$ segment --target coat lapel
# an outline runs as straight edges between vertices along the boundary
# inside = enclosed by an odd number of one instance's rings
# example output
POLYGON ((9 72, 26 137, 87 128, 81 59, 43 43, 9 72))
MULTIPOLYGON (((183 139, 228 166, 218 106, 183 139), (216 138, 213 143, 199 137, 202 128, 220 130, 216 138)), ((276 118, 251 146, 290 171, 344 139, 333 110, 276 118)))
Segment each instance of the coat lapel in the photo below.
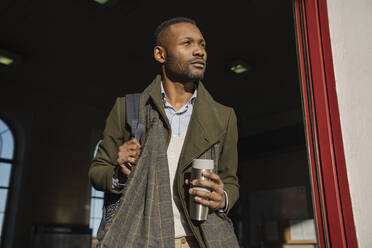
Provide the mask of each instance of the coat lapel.
POLYGON ((218 142, 220 138, 224 135, 225 131, 215 111, 213 104, 212 99, 207 91, 200 81, 198 84, 198 93, 191 118, 181 154, 178 167, 182 171, 188 167, 192 163, 193 159, 197 158, 206 151, 213 145, 218 142))

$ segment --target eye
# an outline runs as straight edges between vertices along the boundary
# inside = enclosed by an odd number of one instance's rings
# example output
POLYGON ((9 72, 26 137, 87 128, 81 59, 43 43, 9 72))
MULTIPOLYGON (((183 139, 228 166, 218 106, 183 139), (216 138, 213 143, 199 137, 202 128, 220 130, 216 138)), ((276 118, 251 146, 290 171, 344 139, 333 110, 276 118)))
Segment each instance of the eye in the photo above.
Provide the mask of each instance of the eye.
POLYGON ((205 43, 201 43, 200 45, 202 48, 206 48, 206 44, 205 43))
POLYGON ((190 45, 192 43, 190 41, 186 41, 182 43, 185 45, 190 45))

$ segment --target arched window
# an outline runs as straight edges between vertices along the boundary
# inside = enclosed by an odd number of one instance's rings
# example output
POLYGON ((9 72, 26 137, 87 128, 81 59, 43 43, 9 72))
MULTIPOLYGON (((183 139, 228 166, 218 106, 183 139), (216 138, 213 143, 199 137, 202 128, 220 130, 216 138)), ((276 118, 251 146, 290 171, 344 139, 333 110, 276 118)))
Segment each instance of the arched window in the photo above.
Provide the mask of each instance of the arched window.
MULTIPOLYGON (((93 230, 92 236, 94 237, 97 235, 97 231, 102 217, 102 212, 104 200, 104 192, 95 190, 92 186, 91 190, 91 194, 90 215, 90 226, 93 230)), ((94 151, 93 158, 96 154, 99 146, 102 140, 99 140, 97 144, 94 151)))
POLYGON ((0 119, 0 241, 2 237, 3 222, 4 222, 6 211, 6 205, 8 194, 10 187, 10 179, 11 175, 12 167, 14 163, 14 138, 12 133, 9 127, 4 121, 0 119))

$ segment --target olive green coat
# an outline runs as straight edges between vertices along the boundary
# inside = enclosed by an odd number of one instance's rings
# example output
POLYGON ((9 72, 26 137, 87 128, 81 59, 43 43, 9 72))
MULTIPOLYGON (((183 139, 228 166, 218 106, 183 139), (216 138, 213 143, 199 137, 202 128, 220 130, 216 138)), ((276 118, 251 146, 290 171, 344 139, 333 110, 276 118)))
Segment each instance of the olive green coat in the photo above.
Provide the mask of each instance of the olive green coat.
MULTIPOLYGON (((197 85, 198 94, 194 106, 193 111, 179 161, 175 181, 186 218, 201 247, 205 247, 199 229, 190 219, 188 211, 188 195, 187 188, 184 184, 185 179, 190 175, 192 160, 197 158, 212 146, 218 142, 220 143, 220 150, 218 174, 223 182, 225 190, 228 196, 228 212, 239 198, 239 187, 237 175, 238 158, 237 149, 238 132, 237 131, 237 121, 235 113, 232 108, 216 103, 217 115, 210 101, 207 96, 207 91, 200 81, 197 85)), ((114 173, 114 169, 117 165, 118 149, 123 143, 129 139, 130 133, 129 129, 125 122, 125 97, 118 98, 106 121, 103 139, 89 170, 89 176, 91 183, 95 189, 103 191, 109 191, 115 194, 119 194, 122 192, 112 189, 112 180, 114 173)), ((171 133, 171 128, 164 110, 161 94, 161 78, 159 74, 155 79, 155 84, 150 94, 150 97, 163 119, 167 132, 167 144, 169 144, 171 133)))

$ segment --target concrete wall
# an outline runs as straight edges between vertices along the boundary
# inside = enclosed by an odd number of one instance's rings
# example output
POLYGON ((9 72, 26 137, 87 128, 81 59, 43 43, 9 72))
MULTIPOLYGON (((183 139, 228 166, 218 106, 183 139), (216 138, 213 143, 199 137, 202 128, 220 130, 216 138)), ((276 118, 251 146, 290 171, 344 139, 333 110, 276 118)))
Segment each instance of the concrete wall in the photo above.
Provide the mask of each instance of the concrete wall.
POLYGON ((333 57, 336 81, 336 86, 340 111, 341 122, 349 183, 359 247, 372 247, 372 237, 371 233, 372 227, 372 182, 371 178, 372 172, 372 108, 372 21, 372 1, 368 0, 327 0, 333 57))

